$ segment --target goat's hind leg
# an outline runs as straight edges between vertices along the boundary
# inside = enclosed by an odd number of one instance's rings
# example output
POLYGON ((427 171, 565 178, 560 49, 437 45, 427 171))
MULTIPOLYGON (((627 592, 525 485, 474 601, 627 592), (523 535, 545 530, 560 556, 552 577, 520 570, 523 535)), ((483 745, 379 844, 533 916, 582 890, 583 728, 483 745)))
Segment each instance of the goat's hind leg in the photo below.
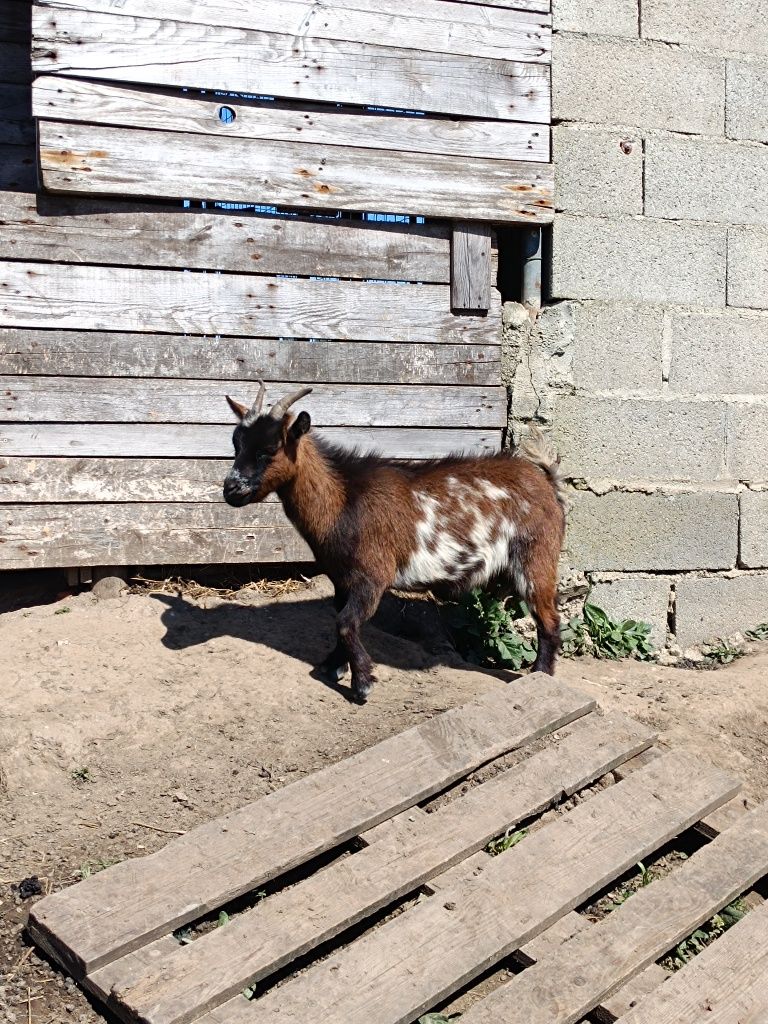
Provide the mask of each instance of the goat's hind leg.
POLYGON ((560 617, 557 606, 556 592, 555 587, 545 588, 544 594, 535 594, 527 601, 536 625, 538 642, 537 657, 530 671, 538 671, 554 675, 556 657, 560 647, 560 617))

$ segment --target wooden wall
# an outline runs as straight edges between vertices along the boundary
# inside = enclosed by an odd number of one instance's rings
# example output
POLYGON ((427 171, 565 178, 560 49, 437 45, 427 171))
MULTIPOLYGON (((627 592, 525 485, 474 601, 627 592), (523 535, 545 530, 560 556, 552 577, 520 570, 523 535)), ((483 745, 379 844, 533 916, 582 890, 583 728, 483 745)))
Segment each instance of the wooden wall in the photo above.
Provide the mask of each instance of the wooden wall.
POLYGON ((170 563, 302 560, 309 554, 274 502, 237 511, 223 504, 220 487, 231 457, 231 419, 224 393, 249 401, 261 376, 274 396, 306 381, 315 389, 303 404, 326 435, 404 458, 434 456, 458 449, 497 450, 507 414, 500 373, 500 296, 494 285, 494 223, 546 224, 552 208, 549 154, 549 17, 543 0, 516 0, 516 6, 425 0, 412 9, 398 0, 337 0, 320 8, 304 0, 168 0, 161 9, 145 0, 56 0, 33 7, 23 0, 1 0, 0 19, 0 108, 7 113, 0 137, 0 568, 170 563), (399 216, 399 223, 363 219, 370 209, 399 216), (269 205, 274 215, 215 203, 269 205))

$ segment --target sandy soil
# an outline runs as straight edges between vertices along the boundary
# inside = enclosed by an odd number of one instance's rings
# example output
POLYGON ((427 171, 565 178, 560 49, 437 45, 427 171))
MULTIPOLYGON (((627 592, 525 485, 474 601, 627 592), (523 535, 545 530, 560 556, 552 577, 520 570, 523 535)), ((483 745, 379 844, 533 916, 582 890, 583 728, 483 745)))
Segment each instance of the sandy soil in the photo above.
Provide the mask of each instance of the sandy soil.
MULTIPOLYGON (((168 594, 126 596, 99 601, 90 593, 0 614, 2 718, 0 722, 0 1024, 50 1024, 61 1021, 92 1024, 100 1018, 82 993, 23 943, 22 928, 33 899, 22 900, 13 885, 36 874, 44 890, 63 887, 109 863, 153 851, 179 831, 223 813, 493 687, 504 685, 503 677, 466 667, 448 647, 423 602, 406 609, 392 598, 368 634, 369 648, 378 665, 379 683, 369 704, 361 708, 347 702, 345 688, 327 686, 311 669, 330 648, 334 625, 327 584, 322 578, 306 589, 275 599, 193 601, 168 594)), ((618 707, 657 729, 664 744, 686 748, 741 775, 753 800, 768 797, 768 646, 754 644, 748 656, 719 671, 690 671, 636 663, 561 662, 561 677, 597 697, 607 707, 618 707)))

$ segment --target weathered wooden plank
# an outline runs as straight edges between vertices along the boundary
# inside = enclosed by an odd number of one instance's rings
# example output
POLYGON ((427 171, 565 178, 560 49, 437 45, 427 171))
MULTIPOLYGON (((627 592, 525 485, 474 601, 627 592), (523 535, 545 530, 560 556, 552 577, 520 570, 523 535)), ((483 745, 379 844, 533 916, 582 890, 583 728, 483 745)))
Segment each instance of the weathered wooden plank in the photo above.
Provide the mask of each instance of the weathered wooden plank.
MULTIPOLYGON (((33 146, 35 142, 35 128, 32 118, 30 92, 28 87, 21 85, 0 84, 0 145, 14 145, 33 146)), ((4 72, 0 66, 0 79, 4 72)))
POLYGON ((613 1024, 649 994, 654 991, 669 979, 669 973, 657 963, 652 963, 638 974, 623 984, 619 990, 603 999, 601 1004, 590 1014, 590 1020, 597 1024, 613 1024))
POLYGON ((478 224, 457 224, 453 227, 451 246, 451 309, 467 312, 485 312, 490 308, 492 297, 491 258, 491 231, 489 226, 478 224))
MULTIPOLYGON (((223 426, 182 424, 46 424, 26 423, 22 424, 0 424, 0 451, 5 456, 30 456, 232 458, 231 430, 223 426)), ((391 458, 420 459, 441 457, 457 451, 496 452, 501 448, 501 431, 446 428, 402 428, 323 427, 320 433, 335 443, 368 451, 374 449, 391 458)))
POLYGON ((41 172, 44 186, 54 192, 169 197, 260 203, 347 211, 377 209, 402 214, 520 223, 549 223, 553 218, 553 170, 550 164, 465 157, 461 159, 436 154, 400 153, 339 146, 312 146, 299 142, 262 142, 251 139, 109 127, 98 125, 40 121, 39 126, 41 172))
MULTIPOLYGON (((37 188, 36 154, 34 145, 23 146, 19 145, 6 145, 0 144, 0 192, 30 191, 37 188)), ((2 50, 0 46, 0 59, 2 59, 2 50)))
POLYGON ((174 949, 129 986, 113 984, 109 966, 89 978, 89 988, 98 983, 100 993, 111 994, 111 1005, 127 1020, 139 1018, 151 1024, 184 1024, 370 914, 429 880, 434 874, 478 850, 499 833, 595 779, 654 739, 648 730, 618 715, 607 719, 593 716, 574 724, 569 735, 554 746, 531 757, 431 814, 405 812, 378 829, 374 844, 238 916, 228 927, 203 937, 189 947, 174 949))
POLYGON ((591 711, 595 702, 552 679, 536 675, 494 690, 459 708, 445 713, 185 834, 149 857, 125 861, 36 903, 28 923, 35 940, 56 949, 56 957, 78 975, 89 973, 178 926, 284 872, 431 795, 479 765, 591 711))
POLYGON ((492 314, 487 317, 457 318, 450 313, 449 287, 438 285, 404 285, 266 277, 79 265, 63 265, 0 261, 0 324, 9 327, 44 327, 176 333, 243 335, 253 337, 336 338, 359 341, 372 340, 429 343, 439 339, 451 343, 498 343, 500 335, 500 299, 494 292, 492 314))
POLYGON ((5 0, 0 7, 0 81, 7 83, 28 83, 32 78, 30 57, 31 37, 31 21, 30 4, 24 0, 5 0))
POLYGON ((478 345, 320 341, 162 335, 0 328, 0 374, 41 374, 219 379, 239 379, 241 390, 257 379, 359 384, 408 384, 416 380, 425 385, 442 384, 485 386, 497 384, 501 379, 501 358, 499 345, 478 345))
POLYGON ((539 64, 453 55, 451 59, 432 51, 380 46, 377 42, 355 43, 232 28, 220 28, 148 18, 123 17, 113 13, 89 12, 33 7, 33 68, 36 74, 62 72, 80 77, 193 88, 329 102, 336 102, 549 124, 550 116, 549 67, 539 64))
MULTIPOLYGON (((551 12, 551 4, 550 0, 482 0, 481 6, 501 7, 546 13, 551 12)), ((478 0, 451 0, 451 2, 468 3, 476 3, 478 0)))
POLYGON ((622 1024, 703 1024, 763 1024, 768 1018, 768 908, 768 904, 750 913, 656 991, 623 1017, 622 1024))
POLYGON ((370 1024, 407 1024, 544 929, 636 862, 733 794, 739 786, 732 779, 692 758, 673 754, 635 774, 622 785, 610 787, 498 857, 490 858, 483 871, 419 904, 251 1004, 239 997, 198 1018, 202 1024, 259 1024, 279 1018, 282 1024, 305 1022, 311 1015, 329 1024, 363 1020, 370 1024))
POLYGON ((375 114, 326 106, 303 104, 301 109, 286 109, 267 101, 249 101, 227 96, 211 97, 165 94, 55 76, 40 76, 33 85, 34 116, 44 119, 219 136, 302 143, 509 160, 544 162, 549 160, 549 130, 540 124, 375 114), (219 112, 225 107, 230 119, 222 120, 219 112))
MULTIPOLYGON (((270 274, 283 273, 441 283, 449 282, 449 229, 442 225, 389 224, 337 219, 326 221, 304 217, 280 217, 259 215, 247 210, 234 211, 182 209, 178 206, 145 204, 141 209, 136 203, 11 192, 0 194, 0 248, 7 259, 189 268, 270 274)), ((34 175, 34 150, 30 147, 28 158, 34 175)))
POLYGON ((598 924, 575 937, 553 957, 539 963, 478 1003, 466 1015, 466 1024, 494 1024, 501 1019, 507 1024, 529 1024, 534 1012, 552 1024, 575 1024, 607 995, 674 946, 768 872, 768 804, 764 804, 693 855, 672 874, 640 890, 598 924))
MULTIPOLYGON (((251 388, 245 388, 241 380, 223 381, 79 377, 0 376, 0 419, 8 423, 43 422, 234 424, 235 420, 224 394, 250 401, 251 388)), ((502 428, 506 422, 506 390, 500 386, 487 388, 371 385, 355 386, 318 383, 301 404, 317 426, 435 427, 502 428)), ((270 400, 299 389, 298 382, 268 384, 270 400)))
POLYGON ((231 465, 231 459, 194 459, 174 458, 158 459, 124 458, 8 458, 0 456, 0 503, 168 502, 170 497, 175 502, 223 502, 222 488, 223 480, 231 465))
MULTIPOLYGON (((551 59, 551 19, 536 12, 495 8, 490 9, 435 0, 423 0, 416 6, 405 5, 399 0, 339 0, 323 4, 321 11, 311 0, 208 0, 204 4, 191 0, 165 0, 162 10, 163 18, 179 23, 190 23, 211 27, 211 38, 223 28, 246 29, 289 35, 285 45, 289 48, 295 36, 304 44, 328 40, 367 44, 373 41, 380 47, 405 48, 436 53, 547 64, 551 59)), ((113 13, 141 19, 156 19, 159 8, 150 0, 123 0, 118 11, 109 0, 43 0, 44 5, 55 9, 54 19, 58 22, 59 10, 79 12, 81 21, 89 21, 92 13, 103 15, 113 13)), ((118 32, 114 30, 105 36, 105 47, 120 39, 118 32)))
POLYGON ((286 519, 279 504, 273 502, 249 507, 241 516, 224 504, 140 503, 125 505, 0 505, 0 569, 70 566, 175 563, 313 561, 310 550, 286 519))

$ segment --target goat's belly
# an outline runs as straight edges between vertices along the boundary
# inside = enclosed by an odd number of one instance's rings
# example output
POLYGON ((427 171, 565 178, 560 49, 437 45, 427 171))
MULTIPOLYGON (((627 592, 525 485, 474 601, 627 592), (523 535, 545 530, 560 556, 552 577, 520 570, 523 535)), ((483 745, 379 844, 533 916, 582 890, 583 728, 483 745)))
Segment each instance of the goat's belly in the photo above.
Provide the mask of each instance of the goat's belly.
POLYGON ((519 575, 515 570, 514 542, 517 532, 512 522, 499 524, 492 537, 459 539, 446 532, 424 536, 422 530, 415 548, 405 565, 400 568, 394 582, 395 588, 408 589, 428 588, 440 584, 444 584, 462 589, 485 585, 490 579, 502 575, 519 575))

